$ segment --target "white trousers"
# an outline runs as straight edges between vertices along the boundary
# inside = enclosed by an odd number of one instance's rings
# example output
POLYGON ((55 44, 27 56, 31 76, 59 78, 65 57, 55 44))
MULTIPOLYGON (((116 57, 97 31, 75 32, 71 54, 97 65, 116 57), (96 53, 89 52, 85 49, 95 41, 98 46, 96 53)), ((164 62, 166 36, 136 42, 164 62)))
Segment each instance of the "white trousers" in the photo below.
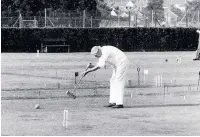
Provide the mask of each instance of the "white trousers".
POLYGON ((110 96, 109 103, 116 103, 116 105, 123 105, 124 92, 124 88, 125 84, 126 76, 128 68, 128 66, 129 62, 127 58, 121 63, 121 64, 114 68, 113 67, 113 72, 112 76, 110 80, 110 96))
POLYGON ((196 59, 200 59, 200 49, 197 49, 196 54, 196 59))

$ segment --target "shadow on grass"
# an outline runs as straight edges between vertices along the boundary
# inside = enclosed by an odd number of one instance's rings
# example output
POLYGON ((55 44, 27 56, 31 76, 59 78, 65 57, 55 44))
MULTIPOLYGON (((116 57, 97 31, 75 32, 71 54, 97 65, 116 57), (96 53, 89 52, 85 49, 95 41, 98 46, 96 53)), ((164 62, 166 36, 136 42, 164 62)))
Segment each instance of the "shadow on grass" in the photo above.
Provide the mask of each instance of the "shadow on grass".
POLYGON ((124 106, 124 108, 146 108, 159 107, 177 107, 181 106, 179 107, 190 106, 200 106, 200 104, 164 104, 162 105, 145 105, 131 106, 124 106))

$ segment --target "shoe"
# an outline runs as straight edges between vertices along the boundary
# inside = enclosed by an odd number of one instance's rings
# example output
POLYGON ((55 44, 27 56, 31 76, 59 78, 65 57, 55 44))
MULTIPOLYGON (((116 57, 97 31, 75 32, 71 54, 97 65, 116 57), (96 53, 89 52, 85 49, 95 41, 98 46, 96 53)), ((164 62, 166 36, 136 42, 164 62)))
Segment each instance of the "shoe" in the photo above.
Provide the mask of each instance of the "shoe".
POLYGON ((116 105, 116 103, 110 103, 107 105, 103 107, 112 107, 116 105))
POLYGON ((114 105, 116 106, 112 106, 112 108, 124 108, 123 105, 114 105))

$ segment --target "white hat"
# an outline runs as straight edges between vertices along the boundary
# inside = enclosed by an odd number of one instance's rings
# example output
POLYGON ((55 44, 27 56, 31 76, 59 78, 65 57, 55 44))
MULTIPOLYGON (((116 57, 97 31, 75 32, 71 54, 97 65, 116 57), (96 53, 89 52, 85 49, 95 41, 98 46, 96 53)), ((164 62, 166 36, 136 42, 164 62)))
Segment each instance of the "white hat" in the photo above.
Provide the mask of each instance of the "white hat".
POLYGON ((91 54, 94 55, 95 55, 99 54, 99 50, 101 50, 101 47, 99 46, 94 46, 91 50, 91 54))

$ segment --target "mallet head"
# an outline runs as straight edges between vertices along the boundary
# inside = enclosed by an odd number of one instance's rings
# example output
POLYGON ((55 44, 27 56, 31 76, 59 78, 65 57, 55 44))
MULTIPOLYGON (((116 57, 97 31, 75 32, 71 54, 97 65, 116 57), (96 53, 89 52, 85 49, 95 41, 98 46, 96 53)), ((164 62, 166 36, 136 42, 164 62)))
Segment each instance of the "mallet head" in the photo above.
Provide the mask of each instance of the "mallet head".
POLYGON ((69 91, 66 92, 68 96, 74 99, 76 99, 76 96, 72 93, 69 91))

